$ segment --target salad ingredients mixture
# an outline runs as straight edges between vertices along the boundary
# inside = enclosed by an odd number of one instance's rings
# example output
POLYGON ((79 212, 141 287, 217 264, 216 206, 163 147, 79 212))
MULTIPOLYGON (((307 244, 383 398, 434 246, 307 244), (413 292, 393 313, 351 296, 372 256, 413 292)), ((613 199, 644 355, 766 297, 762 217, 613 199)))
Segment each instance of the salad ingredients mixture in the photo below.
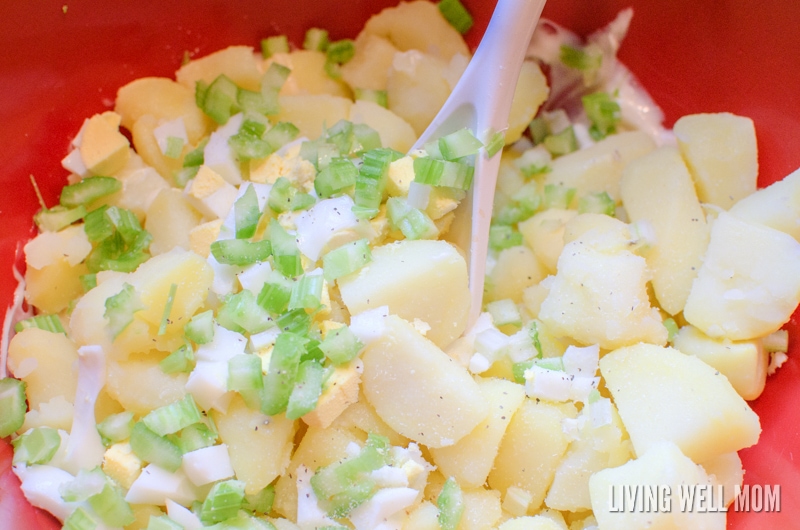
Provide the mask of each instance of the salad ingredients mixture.
POLYGON ((443 103, 470 59, 462 35, 472 20, 457 0, 401 3, 372 17, 355 40, 331 41, 325 29, 311 28, 300 50, 280 35, 266 38, 260 51, 238 45, 184 63, 173 78, 141 78, 119 89, 115 109, 87 118, 62 163, 70 175, 57 206, 44 206, 34 219, 41 233, 25 245, 24 300, 35 310, 16 322, 0 364, 11 373, 0 381, 0 436, 11 436, 14 472, 27 499, 73 529, 491 529, 565 530, 663 528, 725 529, 726 513, 615 511, 609 497, 614 485, 721 484, 728 505, 744 474, 737 452, 758 442, 760 421, 747 402, 760 395, 768 375, 786 359, 788 335, 782 328, 800 301, 799 171, 760 191, 753 121, 730 114, 688 115, 666 130, 659 110, 615 56, 632 18, 630 9, 584 40, 548 21, 541 22, 527 52, 507 131, 459 131, 407 153, 443 103), (467 265, 459 248, 447 240, 455 209, 470 190, 475 156, 503 156, 494 205, 483 313, 468 323, 467 265), (408 195, 412 182, 430 187, 424 199, 408 195))

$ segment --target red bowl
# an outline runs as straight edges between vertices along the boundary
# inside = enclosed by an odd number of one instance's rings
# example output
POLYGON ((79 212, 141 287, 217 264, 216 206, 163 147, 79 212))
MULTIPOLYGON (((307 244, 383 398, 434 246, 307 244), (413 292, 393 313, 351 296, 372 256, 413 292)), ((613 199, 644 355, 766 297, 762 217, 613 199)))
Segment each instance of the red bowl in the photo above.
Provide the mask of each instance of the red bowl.
MULTIPOLYGON (((231 44, 258 45, 260 38, 284 32, 297 44, 307 27, 328 27, 333 38, 354 36, 369 16, 397 0, 350 0, 344 4, 311 0, 272 2, 212 0, 139 0, 135 2, 26 0, 21 2, 0 2, 0 176, 0 260, 0 302, 10 305, 15 284, 10 268, 19 261, 20 245, 34 234, 31 218, 39 206, 28 176, 34 175, 47 205, 54 205, 67 176, 59 163, 84 117, 111 108, 118 87, 141 76, 172 76, 186 51, 197 57, 231 44)), ((620 55, 665 111, 668 126, 685 113, 728 111, 753 118, 758 136, 760 169, 759 185, 768 185, 800 166, 800 41, 800 1, 767 0, 756 7, 748 0, 551 0, 545 9, 545 16, 584 35, 606 23, 621 9, 633 5, 636 14, 620 55)), ((769 380, 764 394, 752 404, 761 417, 763 432, 759 444, 742 452, 748 485, 781 486, 781 513, 729 513, 729 529, 800 528, 800 410, 791 400, 800 390, 799 329, 797 314, 788 325, 792 339, 788 362, 769 380)), ((10 475, 8 446, 0 440, 0 520, 14 528, 54 526, 22 504, 15 477, 10 475)), ((466 39, 476 47, 495 2, 464 0, 477 19, 466 39)))

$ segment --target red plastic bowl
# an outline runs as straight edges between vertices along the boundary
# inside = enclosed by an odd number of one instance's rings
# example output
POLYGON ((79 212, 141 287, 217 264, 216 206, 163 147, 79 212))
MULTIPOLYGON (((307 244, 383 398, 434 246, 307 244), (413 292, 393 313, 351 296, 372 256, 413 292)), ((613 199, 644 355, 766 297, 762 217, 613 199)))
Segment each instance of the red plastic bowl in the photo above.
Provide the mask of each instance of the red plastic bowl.
MULTIPOLYGON (((10 304, 15 283, 10 272, 22 243, 34 234, 31 218, 39 206, 28 176, 34 174, 48 205, 54 205, 67 174, 59 164, 84 117, 111 108, 118 87, 141 76, 171 76, 180 64, 185 51, 196 57, 234 43, 257 46, 262 37, 285 32, 297 44, 308 26, 328 27, 333 38, 354 36, 369 16, 397 0, 348 0, 339 3, 310 0, 274 1, 198 0, 138 0, 132 3, 97 0, 27 0, 0 2, 0 244, 0 305, 10 304)), ((743 0, 550 0, 544 15, 584 35, 606 23, 621 9, 633 5, 635 16, 620 56, 664 109, 668 125, 687 113, 727 111, 754 118, 758 136, 761 186, 767 185, 800 166, 800 12, 800 1, 768 0, 759 3, 743 0)), ((729 513, 729 529, 800 529, 800 409, 792 401, 800 392, 799 330, 797 316, 788 324, 792 339, 788 362, 768 382, 766 390, 752 405, 761 417, 763 432, 759 444, 742 452, 747 484, 781 486, 780 513, 729 513)), ((0 440, 0 527, 14 528, 56 527, 23 505, 15 478, 8 473, 9 447, 0 440)), ((488 21, 494 2, 465 0, 478 21, 466 38, 475 47, 488 21)))

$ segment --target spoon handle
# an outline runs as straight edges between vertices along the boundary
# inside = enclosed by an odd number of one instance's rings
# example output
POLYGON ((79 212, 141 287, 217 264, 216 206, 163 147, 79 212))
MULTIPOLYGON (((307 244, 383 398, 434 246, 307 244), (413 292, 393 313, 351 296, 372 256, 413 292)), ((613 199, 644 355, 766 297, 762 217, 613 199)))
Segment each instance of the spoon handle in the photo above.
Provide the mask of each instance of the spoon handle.
MULTIPOLYGON (((442 108, 415 144, 414 149, 421 148, 426 142, 465 127, 471 129, 480 139, 488 130, 503 131, 508 127, 509 115, 515 88, 528 45, 546 0, 498 0, 494 12, 478 48, 462 76, 442 108)), ((470 192, 459 207, 447 238, 467 252, 471 301, 468 326, 474 322, 481 310, 492 206, 501 153, 489 158, 482 151, 476 159, 474 184, 470 192)))

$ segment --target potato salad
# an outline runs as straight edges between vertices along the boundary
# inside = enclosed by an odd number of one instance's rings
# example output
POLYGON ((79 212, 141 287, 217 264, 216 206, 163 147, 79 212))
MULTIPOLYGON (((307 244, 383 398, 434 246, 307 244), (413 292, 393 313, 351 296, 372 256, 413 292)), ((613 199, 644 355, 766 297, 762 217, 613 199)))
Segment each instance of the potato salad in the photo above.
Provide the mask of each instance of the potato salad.
POLYGON ((715 486, 729 505, 745 474, 737 452, 758 442, 761 423, 749 405, 789 351, 786 324, 800 301, 800 170, 767 188, 757 189, 757 142, 752 119, 727 113, 687 115, 666 130, 660 111, 615 56, 633 15, 629 10, 585 39, 543 20, 529 45, 506 131, 455 131, 415 151, 410 150, 450 93, 471 58, 463 37, 472 19, 457 0, 417 0, 386 9, 370 19, 355 39, 331 40, 324 28, 309 28, 301 47, 281 35, 266 36, 259 49, 241 45, 185 60, 173 78, 143 77, 120 88, 113 109, 86 118, 64 157, 65 181, 58 205, 45 205, 34 217, 39 233, 24 246, 26 268, 19 290, 31 311, 13 322, 6 336, 8 377, 0 380, 0 434, 14 444, 13 468, 26 498, 73 530, 131 529, 376 530, 530 530, 725 529, 726 512, 615 510, 615 486, 715 486), (502 157, 494 204, 483 305, 476 322, 469 321, 468 272, 463 250, 449 240, 451 223, 472 185, 476 157, 502 157))

